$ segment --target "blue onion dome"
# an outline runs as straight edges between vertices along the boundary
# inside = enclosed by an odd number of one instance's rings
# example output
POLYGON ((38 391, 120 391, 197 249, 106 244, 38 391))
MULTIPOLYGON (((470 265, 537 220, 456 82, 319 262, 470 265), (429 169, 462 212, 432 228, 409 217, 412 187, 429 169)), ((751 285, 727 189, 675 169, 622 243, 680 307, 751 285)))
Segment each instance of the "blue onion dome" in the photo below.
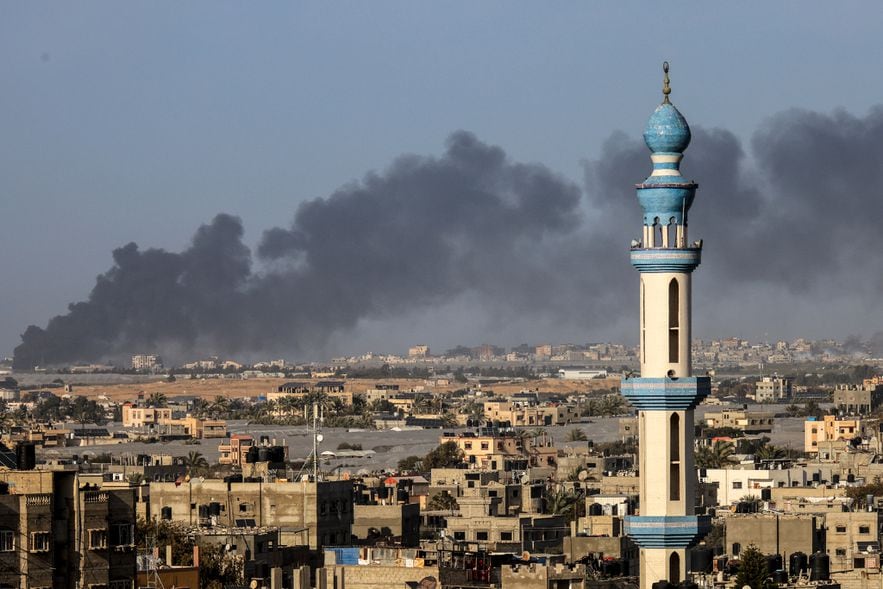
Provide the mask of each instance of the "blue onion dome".
POLYGON ((682 153, 689 145, 691 138, 691 132, 687 121, 674 105, 669 102, 667 95, 664 102, 658 106, 647 122, 643 135, 646 144, 653 153, 682 153))
POLYGON ((643 135, 647 146, 654 153, 682 153, 689 145, 691 138, 691 133, 688 125, 682 114, 670 103, 669 96, 671 92, 668 61, 663 63, 664 79, 663 92, 664 98, 662 103, 656 109, 648 121, 643 135))

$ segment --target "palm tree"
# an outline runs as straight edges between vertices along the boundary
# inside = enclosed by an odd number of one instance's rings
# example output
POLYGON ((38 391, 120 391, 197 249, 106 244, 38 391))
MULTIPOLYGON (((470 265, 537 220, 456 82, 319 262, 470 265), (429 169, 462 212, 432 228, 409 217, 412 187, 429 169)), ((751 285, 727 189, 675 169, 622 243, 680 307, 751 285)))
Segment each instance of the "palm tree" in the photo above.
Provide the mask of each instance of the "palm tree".
POLYGON ((732 442, 720 440, 716 440, 711 446, 700 446, 696 454, 695 462, 697 467, 704 468, 724 468, 735 461, 731 458, 735 451, 735 447, 732 442))
POLYGON ((186 466, 188 470, 188 474, 193 474, 204 469, 209 467, 209 464, 206 458, 198 451, 191 451, 184 459, 184 466, 186 466))
POLYGON ((143 474, 135 472, 137 473, 132 473, 128 475, 127 479, 130 484, 134 486, 140 486, 143 482, 143 474))
POLYGON ((229 411, 230 407, 230 403, 228 399, 222 396, 218 395, 211 404, 210 411, 212 417, 216 419, 225 417, 229 411))
POLYGON ((567 441, 574 442, 587 441, 588 438, 583 430, 579 428, 574 428, 569 431, 567 437, 567 441))
POLYGON ((787 450, 770 444, 765 444, 759 447, 755 453, 755 458, 762 460, 772 460, 781 459, 787 457, 787 450))
POLYGON ((160 392, 153 392, 148 398, 147 402, 148 406, 156 408, 163 408, 168 405, 168 401, 167 397, 164 393, 160 392))
POLYGON ((580 496, 576 493, 562 489, 555 490, 555 492, 548 488, 544 496, 545 513, 553 515, 564 515, 571 519, 575 512, 580 496))

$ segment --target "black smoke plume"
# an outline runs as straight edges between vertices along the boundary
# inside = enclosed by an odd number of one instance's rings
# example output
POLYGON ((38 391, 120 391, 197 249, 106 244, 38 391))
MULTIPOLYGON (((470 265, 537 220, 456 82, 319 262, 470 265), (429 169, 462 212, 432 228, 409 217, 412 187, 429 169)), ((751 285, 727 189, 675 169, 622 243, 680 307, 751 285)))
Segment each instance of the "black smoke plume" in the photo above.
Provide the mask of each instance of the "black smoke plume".
MULTIPOLYGON (((501 148, 484 144, 467 132, 456 132, 441 157, 402 156, 382 173, 373 173, 323 199, 302 203, 289 227, 266 230, 254 258, 243 243, 241 221, 223 214, 198 230, 189 249, 179 253, 140 249, 133 243, 114 251, 114 266, 99 278, 87 301, 70 305, 68 314, 52 318, 45 329, 29 326, 15 352, 16 367, 99 359, 167 345, 188 353, 301 352, 317 349, 333 335, 353 329, 362 319, 389 318, 434 307, 468 296, 480 303, 483 312, 503 322, 532 317, 550 326, 567 324, 593 330, 635 315, 635 276, 627 261, 629 239, 640 236, 640 215, 632 186, 650 172, 648 153, 642 142, 617 132, 606 142, 600 160, 586 163, 586 192, 540 165, 511 162, 501 148)), ((879 224, 883 214, 883 106, 863 117, 792 110, 774 116, 752 137, 750 159, 738 138, 728 130, 696 128, 682 168, 701 185, 691 216, 691 239, 705 238, 704 261, 697 274, 702 286, 701 322, 723 328, 731 319, 737 328, 763 332, 765 317, 788 317, 788 306, 800 304, 821 318, 847 299, 852 306, 841 314, 865 315, 854 323, 879 331, 883 274, 879 224)), ((812 314, 792 317, 793 321, 812 321, 812 314)), ((529 332, 524 337, 551 337, 529 332)))

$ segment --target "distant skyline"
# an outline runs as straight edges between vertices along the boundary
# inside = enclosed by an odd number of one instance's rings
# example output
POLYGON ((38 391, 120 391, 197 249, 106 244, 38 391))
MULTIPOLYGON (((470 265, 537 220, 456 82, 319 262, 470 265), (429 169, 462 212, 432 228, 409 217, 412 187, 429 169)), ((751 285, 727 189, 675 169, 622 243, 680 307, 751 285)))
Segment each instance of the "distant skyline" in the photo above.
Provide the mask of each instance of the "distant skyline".
MULTIPOLYGON (((834 5, 828 3, 652 4, 404 3, 192 3, 177 5, 94 3, 71 5, 31 3, 8 6, 0 23, 0 202, 6 221, 0 234, 0 355, 11 355, 26 327, 65 313, 68 303, 86 300, 98 275, 112 268, 111 251, 128 243, 183 252, 198 228, 222 212, 241 219, 241 243, 256 254, 264 231, 279 227, 280 244, 356 208, 366 172, 376 171, 383 181, 375 196, 412 181, 395 158, 412 153, 458 169, 449 138, 462 129, 474 136, 470 158, 501 148, 508 164, 493 181, 516 183, 523 165, 539 164, 551 174, 557 196, 512 210, 485 208, 462 242, 489 255, 487 260, 454 250, 447 277, 457 288, 416 291, 408 301, 380 298, 334 326, 314 348, 317 356, 399 348, 424 341, 443 350, 464 341, 636 341, 637 316, 631 288, 638 278, 627 262, 628 242, 639 234, 640 216, 631 186, 649 173, 649 160, 639 141, 644 123, 660 98, 662 60, 672 62, 672 98, 696 132, 684 165, 700 184, 690 236, 704 239, 706 257, 694 287, 697 339, 733 334, 749 338, 870 336, 883 329, 883 259, 874 238, 883 209, 879 191, 883 150, 883 81, 879 75, 879 32, 883 7, 871 1, 834 5), (289 227, 301 202, 326 198, 294 228, 289 227), (495 212, 514 216, 488 236, 495 212), (474 281, 482 268, 490 274, 485 284, 474 281), (524 238, 507 242, 507 226, 524 238), (459 266, 476 259, 476 267, 464 274, 459 266)), ((249 257, 253 275, 304 262, 282 246, 266 258, 249 257)), ((409 211, 418 222, 439 217, 428 206, 448 202, 443 192, 409 211)), ((359 261, 330 279, 313 268, 307 276, 336 285, 359 269, 359 261)), ((457 219, 437 241, 446 246, 463 228, 457 219)), ((338 265, 360 251, 356 244, 327 259, 338 265)), ((392 266, 390 290, 409 276, 392 266)), ((424 281, 431 281, 435 260, 426 253, 424 281)), ((328 251, 296 245, 314 258, 328 251)), ((451 190, 469 177, 451 177, 451 190)), ((365 282, 353 281, 353 297, 365 282)))

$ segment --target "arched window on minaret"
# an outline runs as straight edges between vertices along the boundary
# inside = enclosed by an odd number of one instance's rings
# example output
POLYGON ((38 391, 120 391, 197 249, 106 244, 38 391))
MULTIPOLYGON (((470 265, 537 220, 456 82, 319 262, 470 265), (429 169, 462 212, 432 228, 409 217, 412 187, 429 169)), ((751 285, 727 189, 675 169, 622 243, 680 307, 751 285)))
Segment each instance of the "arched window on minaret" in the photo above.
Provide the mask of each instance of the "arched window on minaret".
POLYGON ((672 552, 669 559, 669 583, 676 584, 680 583, 680 558, 677 552, 672 552))
POLYGON ((678 226, 675 218, 671 217, 666 227, 667 236, 666 241, 666 247, 676 248, 681 246, 678 241, 678 226))
POLYGON ((669 474, 670 480, 670 486, 669 501, 680 501, 680 419, 678 413, 672 413, 669 426, 670 448, 669 454, 670 464, 669 474))
POLYGON ((645 287, 643 277, 640 280, 640 302, 641 306, 640 311, 641 341, 640 343, 641 347, 642 362, 646 362, 646 320, 645 311, 646 307, 645 298, 645 287))
POLYGON ((652 227, 653 237, 653 247, 661 247, 663 238, 663 230, 662 226, 658 217, 654 219, 654 222, 652 227))
POLYGON ((679 363, 679 284, 676 278, 672 278, 669 285, 669 363, 679 363))

